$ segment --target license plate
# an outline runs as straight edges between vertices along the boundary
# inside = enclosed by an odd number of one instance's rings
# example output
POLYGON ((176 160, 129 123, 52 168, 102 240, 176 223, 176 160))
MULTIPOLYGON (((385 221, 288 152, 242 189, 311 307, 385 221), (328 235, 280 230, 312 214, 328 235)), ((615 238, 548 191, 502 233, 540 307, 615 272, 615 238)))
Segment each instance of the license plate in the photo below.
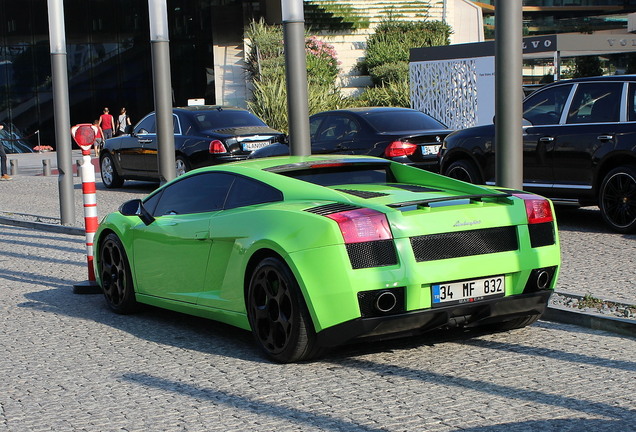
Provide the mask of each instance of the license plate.
POLYGON ((467 280, 435 284, 431 286, 432 291, 433 307, 454 304, 469 303, 497 297, 503 297, 505 293, 505 279, 503 275, 499 275, 481 279, 467 280))
POLYGON ((253 151, 258 149, 263 148, 271 144, 269 141, 256 141, 252 142, 244 142, 242 143, 242 147, 244 151, 253 151))
POLYGON ((426 156, 429 155, 437 155, 440 149, 441 145, 428 145, 426 146, 421 146, 422 152, 422 154, 426 156))

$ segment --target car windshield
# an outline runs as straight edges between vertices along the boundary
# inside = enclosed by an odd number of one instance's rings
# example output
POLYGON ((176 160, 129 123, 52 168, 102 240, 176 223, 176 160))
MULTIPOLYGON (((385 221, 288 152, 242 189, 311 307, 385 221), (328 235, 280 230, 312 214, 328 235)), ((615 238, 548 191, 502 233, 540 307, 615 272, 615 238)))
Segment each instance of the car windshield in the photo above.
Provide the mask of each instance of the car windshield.
POLYGON ((377 131, 382 132, 412 131, 417 130, 440 129, 446 129, 444 125, 426 114, 416 111, 397 111, 393 112, 387 111, 381 112, 373 112, 365 116, 368 121, 377 131))
POLYGON ((256 126, 266 126, 266 124, 254 115, 247 111, 233 110, 222 110, 216 110, 197 112, 193 115, 196 123, 200 130, 208 130, 225 128, 256 126))

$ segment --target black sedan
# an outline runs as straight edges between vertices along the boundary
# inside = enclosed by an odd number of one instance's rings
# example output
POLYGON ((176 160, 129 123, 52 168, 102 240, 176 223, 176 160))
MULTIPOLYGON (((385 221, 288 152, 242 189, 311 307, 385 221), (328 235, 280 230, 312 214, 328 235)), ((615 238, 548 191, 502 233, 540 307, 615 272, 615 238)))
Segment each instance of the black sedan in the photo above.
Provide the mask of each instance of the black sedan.
MULTIPOLYGON (((442 123, 419 111, 407 108, 387 107, 346 108, 345 109, 321 112, 310 117, 310 134, 312 154, 345 154, 377 156, 433 171, 438 171, 438 152, 445 137, 451 132, 442 123)), ((257 151, 251 158, 287 154, 288 148, 280 145, 257 151)))
MULTIPOLYGON (((176 170, 177 176, 196 168, 246 159, 251 152, 274 143, 285 141, 285 135, 268 127, 265 123, 249 111, 239 108, 219 106, 192 106, 173 109, 176 170)), ((131 135, 125 135, 107 140, 100 154, 100 165, 102 181, 107 188, 120 188, 127 179, 159 181, 157 149, 156 117, 154 112, 149 114, 134 126, 131 135)))
MULTIPOLYGON (((573 201, 585 206, 595 205, 600 208, 602 217, 609 227, 620 233, 636 233, 636 75, 594 77, 561 81, 545 86, 528 96, 523 103, 524 124, 522 137, 523 155, 523 189, 557 200, 573 201)), ((457 131, 446 138, 441 153, 441 172, 447 176, 474 183, 495 185, 495 126, 490 124, 457 131)))

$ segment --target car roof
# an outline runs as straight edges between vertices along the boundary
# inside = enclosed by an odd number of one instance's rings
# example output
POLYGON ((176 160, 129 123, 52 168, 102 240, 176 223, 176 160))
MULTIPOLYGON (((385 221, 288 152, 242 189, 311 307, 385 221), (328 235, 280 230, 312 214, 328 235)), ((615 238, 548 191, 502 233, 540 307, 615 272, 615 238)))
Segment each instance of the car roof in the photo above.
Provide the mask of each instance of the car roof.
POLYGON ((607 81, 623 81, 636 82, 636 74, 631 74, 627 75, 619 75, 601 76, 587 77, 577 78, 566 80, 562 80, 547 84, 543 88, 549 87, 562 84, 582 82, 607 81))
POLYGON ((242 108, 232 106, 214 105, 196 105, 192 106, 178 107, 173 108, 173 111, 185 111, 189 112, 206 111, 215 111, 213 110, 222 111, 248 111, 242 108))
POLYGON ((398 107, 354 107, 350 108, 342 109, 326 111, 317 114, 345 113, 351 113, 360 115, 364 115, 372 113, 402 112, 403 111, 417 111, 410 108, 398 107))

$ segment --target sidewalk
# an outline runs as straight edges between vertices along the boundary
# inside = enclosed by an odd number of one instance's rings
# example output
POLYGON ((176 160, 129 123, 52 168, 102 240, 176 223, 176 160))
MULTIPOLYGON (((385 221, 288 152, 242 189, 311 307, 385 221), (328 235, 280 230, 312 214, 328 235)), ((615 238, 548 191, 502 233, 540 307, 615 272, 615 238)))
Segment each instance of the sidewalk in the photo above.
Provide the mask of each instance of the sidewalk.
MULTIPOLYGON (((636 264, 636 235, 621 235, 609 231, 603 223, 597 208, 588 207, 579 209, 567 208, 557 208, 557 219, 559 226, 562 256, 562 266, 556 291, 563 295, 600 299, 627 305, 636 305, 636 284, 633 279, 633 270, 636 264)), ((9 159, 18 159, 18 171, 13 180, 0 182, 0 223, 16 224, 22 221, 28 221, 26 226, 58 232, 63 228, 66 232, 84 236, 83 204, 81 192, 81 178, 74 176, 75 223, 68 227, 61 227, 59 220, 60 210, 56 152, 30 154, 8 155, 9 159), (49 159, 52 176, 42 176, 42 161, 49 159)), ((144 197, 157 187, 157 183, 129 181, 120 189, 106 190, 97 171, 96 176, 98 220, 102 219, 106 214, 117 210, 122 203, 131 199, 144 197)), ((577 309, 564 307, 560 298, 545 316, 548 319, 568 322, 595 328, 602 328, 612 318, 606 314, 586 314, 577 309)), ((617 325, 622 326, 626 322, 628 326, 627 334, 636 335, 636 319, 618 319, 617 325)), ((73 150, 73 166, 75 171, 75 160, 81 160, 81 150, 73 150)), ((93 157, 92 161, 95 166, 98 160, 93 157)))

